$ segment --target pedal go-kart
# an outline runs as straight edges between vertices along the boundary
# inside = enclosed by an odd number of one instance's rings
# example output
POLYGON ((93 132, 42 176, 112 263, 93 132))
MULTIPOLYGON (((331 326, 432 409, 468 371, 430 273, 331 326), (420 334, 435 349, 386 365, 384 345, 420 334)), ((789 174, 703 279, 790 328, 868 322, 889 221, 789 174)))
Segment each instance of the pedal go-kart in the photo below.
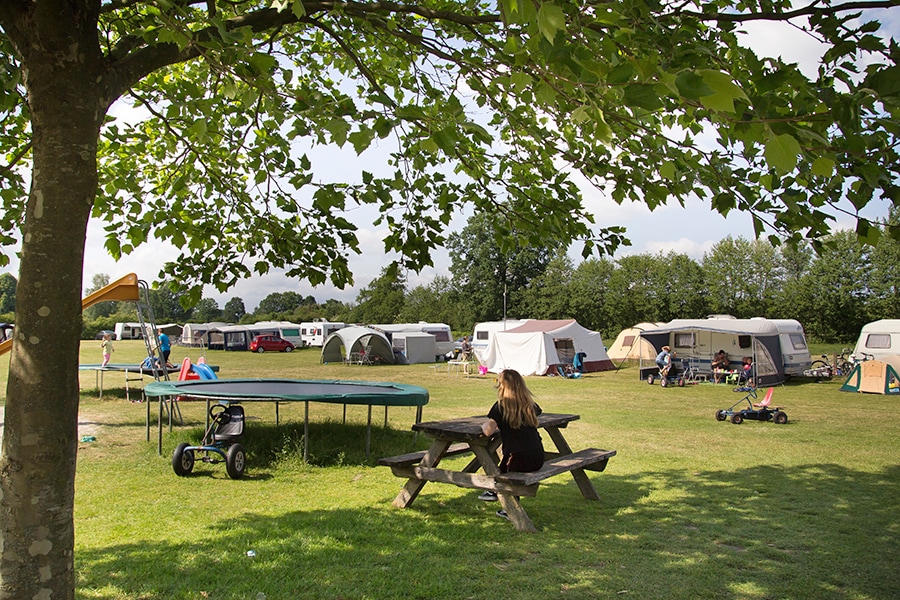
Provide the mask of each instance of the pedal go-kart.
POLYGON ((716 421, 723 421, 730 419, 733 424, 740 424, 746 419, 761 421, 772 421, 777 424, 787 424, 788 418, 782 407, 772 407, 771 403, 775 388, 769 388, 763 400, 758 403, 753 402, 757 397, 756 387, 750 387, 748 393, 737 402, 727 409, 716 411, 715 415, 716 421), (745 402, 749 407, 741 409, 735 408, 745 402))
POLYGON ((237 442, 243 434, 244 420, 243 408, 239 405, 214 404, 209 408, 210 424, 204 435, 200 445, 192 445, 188 443, 180 443, 172 455, 172 464, 174 472, 180 476, 187 476, 192 472, 196 459, 209 463, 225 462, 227 475, 233 479, 239 479, 243 476, 246 465, 246 453, 241 444, 237 442))

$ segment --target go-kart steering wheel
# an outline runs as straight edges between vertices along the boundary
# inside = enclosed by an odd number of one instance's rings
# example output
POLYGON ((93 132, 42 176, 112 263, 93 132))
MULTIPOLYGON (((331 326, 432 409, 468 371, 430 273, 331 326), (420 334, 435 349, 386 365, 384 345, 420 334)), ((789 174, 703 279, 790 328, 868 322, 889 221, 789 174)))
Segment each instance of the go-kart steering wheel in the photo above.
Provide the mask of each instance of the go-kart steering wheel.
POLYGON ((230 420, 230 414, 227 412, 228 406, 220 403, 218 403, 210 406, 208 413, 211 420, 221 422, 219 423, 224 423, 230 420), (217 411, 216 409, 222 409, 217 411))

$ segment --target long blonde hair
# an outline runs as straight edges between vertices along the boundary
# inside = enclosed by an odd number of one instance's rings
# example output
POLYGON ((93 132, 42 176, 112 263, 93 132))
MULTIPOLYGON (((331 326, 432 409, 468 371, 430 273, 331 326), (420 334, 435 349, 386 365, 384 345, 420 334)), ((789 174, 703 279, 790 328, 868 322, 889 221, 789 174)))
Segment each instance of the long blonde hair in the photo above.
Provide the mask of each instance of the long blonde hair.
POLYGON ((498 379, 498 401, 506 421, 514 429, 518 429, 524 426, 530 426, 537 427, 538 423, 532 394, 526 385, 523 377, 515 370, 507 369, 500 372, 498 379))

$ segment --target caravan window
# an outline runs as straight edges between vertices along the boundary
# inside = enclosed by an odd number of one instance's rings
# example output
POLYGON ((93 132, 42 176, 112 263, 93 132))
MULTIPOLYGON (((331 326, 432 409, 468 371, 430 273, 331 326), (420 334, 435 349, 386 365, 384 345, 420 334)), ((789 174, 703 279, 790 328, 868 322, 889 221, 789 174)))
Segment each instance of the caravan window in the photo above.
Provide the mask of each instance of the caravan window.
POLYGON ((748 335, 738 335, 739 348, 750 348, 752 345, 752 336, 748 335))
POLYGON ((444 329, 423 329, 424 332, 435 336, 435 342, 447 342, 451 341, 450 332, 444 329))
POLYGON ((807 344, 805 338, 802 334, 795 333, 788 335, 794 350, 807 350, 807 344))
POLYGON ((475 336, 477 340, 487 340, 489 336, 489 332, 487 331, 477 331, 475 336))
POLYGON ((675 333, 675 338, 674 342, 675 348, 693 348, 694 344, 694 336, 693 332, 688 332, 686 333, 675 333))
POLYGON ((283 329, 281 332, 281 336, 284 337, 298 337, 300 334, 298 329, 283 329))
POLYGON ((865 346, 868 349, 891 349, 891 335, 884 333, 874 333, 872 334, 868 334, 866 339, 865 346))

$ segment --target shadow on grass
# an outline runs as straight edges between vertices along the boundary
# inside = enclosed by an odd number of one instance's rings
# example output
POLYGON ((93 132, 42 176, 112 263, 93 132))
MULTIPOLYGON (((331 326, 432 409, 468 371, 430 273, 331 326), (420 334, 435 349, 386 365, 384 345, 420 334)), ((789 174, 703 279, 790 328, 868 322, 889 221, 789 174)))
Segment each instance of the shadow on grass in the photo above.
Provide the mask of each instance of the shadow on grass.
MULTIPOLYGON (((367 426, 330 420, 309 423, 309 454, 307 462, 315 466, 362 465, 375 466, 379 457, 409 452, 418 447, 428 447, 425 442, 408 430, 401 431, 393 428, 373 425, 371 431, 369 456, 366 455, 367 426)), ((277 463, 290 462, 303 462, 304 450, 304 426, 302 422, 289 422, 278 425, 248 421, 240 442, 247 452, 248 468, 254 472, 270 468, 277 463)), ((167 435, 173 449, 180 440, 198 444, 205 434, 203 428, 193 427, 167 435)))
POLYGON ((288 512, 274 517, 256 514, 251 506, 237 519, 207 514, 209 537, 181 543, 150 543, 146 540, 111 545, 101 550, 79 552, 77 569, 81 596, 93 598, 256 598, 260 592, 271 598, 585 598, 621 596, 645 598, 896 598, 899 589, 897 536, 900 531, 900 466, 873 474, 828 464, 791 468, 749 463, 729 471, 689 472, 681 470, 618 477, 613 463, 607 473, 590 475, 601 496, 600 504, 582 499, 569 477, 559 477, 542 486, 537 497, 522 500, 540 532, 522 535, 493 514, 498 504, 477 502, 472 491, 430 483, 410 509, 391 509, 389 496, 368 507, 288 512))

